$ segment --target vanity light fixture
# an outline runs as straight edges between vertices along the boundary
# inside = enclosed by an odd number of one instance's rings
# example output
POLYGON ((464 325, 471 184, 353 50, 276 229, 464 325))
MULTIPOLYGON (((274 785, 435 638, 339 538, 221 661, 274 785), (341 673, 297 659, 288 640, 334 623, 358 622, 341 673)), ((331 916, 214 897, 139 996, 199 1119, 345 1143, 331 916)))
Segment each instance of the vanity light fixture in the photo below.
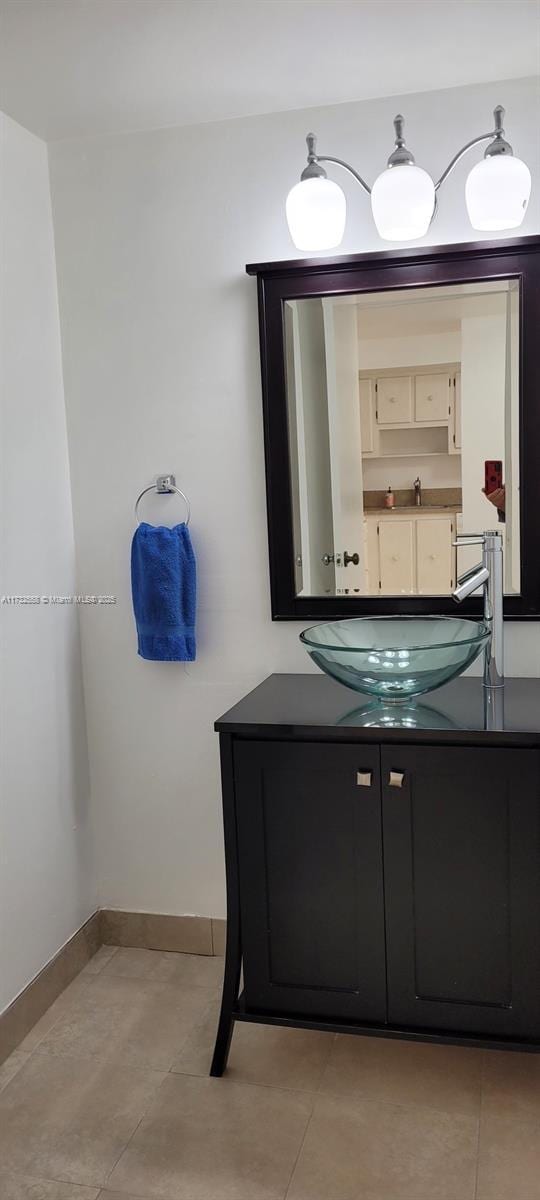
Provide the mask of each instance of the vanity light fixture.
POLYGON ((342 159, 317 154, 315 134, 307 135, 308 163, 299 182, 290 190, 286 203, 286 215, 292 239, 297 248, 304 251, 319 251, 339 247, 345 230, 346 202, 342 189, 328 178, 322 163, 334 163, 348 171, 371 197, 373 218, 380 237, 390 241, 408 241, 418 239, 426 233, 436 212, 438 191, 465 153, 482 141, 489 141, 482 160, 472 168, 466 182, 465 195, 468 213, 473 228, 484 231, 519 228, 523 220, 531 191, 531 174, 526 164, 514 156, 512 148, 504 137, 504 108, 498 105, 494 111, 494 129, 473 139, 460 149, 435 184, 425 169, 418 167, 404 140, 404 118, 399 114, 394 119, 395 147, 388 160, 386 169, 379 175, 371 188, 353 167, 342 159))

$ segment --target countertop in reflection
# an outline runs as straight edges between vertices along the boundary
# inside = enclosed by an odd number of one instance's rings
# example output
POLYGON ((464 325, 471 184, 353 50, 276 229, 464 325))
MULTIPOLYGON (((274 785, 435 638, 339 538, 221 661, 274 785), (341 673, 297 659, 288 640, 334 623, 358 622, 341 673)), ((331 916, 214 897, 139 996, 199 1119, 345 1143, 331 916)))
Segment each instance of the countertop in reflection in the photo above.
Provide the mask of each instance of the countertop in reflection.
POLYGON ((462 511, 462 504, 446 505, 429 505, 425 505, 395 506, 391 508, 385 506, 374 508, 368 507, 364 508, 364 516, 406 513, 412 513, 419 515, 440 512, 458 513, 462 511))

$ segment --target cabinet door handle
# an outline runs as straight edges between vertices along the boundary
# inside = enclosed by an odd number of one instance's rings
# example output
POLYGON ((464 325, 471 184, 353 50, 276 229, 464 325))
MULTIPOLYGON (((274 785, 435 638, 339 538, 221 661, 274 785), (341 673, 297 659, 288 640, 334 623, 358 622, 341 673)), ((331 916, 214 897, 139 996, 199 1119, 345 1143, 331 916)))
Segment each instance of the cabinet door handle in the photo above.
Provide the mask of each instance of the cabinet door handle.
POLYGON ((404 778, 404 772, 394 771, 391 770, 389 773, 389 777, 388 782, 389 786, 401 788, 403 786, 404 778))
POLYGON ((362 787, 371 787, 373 774, 371 770, 365 771, 357 771, 356 780, 357 786, 362 787))

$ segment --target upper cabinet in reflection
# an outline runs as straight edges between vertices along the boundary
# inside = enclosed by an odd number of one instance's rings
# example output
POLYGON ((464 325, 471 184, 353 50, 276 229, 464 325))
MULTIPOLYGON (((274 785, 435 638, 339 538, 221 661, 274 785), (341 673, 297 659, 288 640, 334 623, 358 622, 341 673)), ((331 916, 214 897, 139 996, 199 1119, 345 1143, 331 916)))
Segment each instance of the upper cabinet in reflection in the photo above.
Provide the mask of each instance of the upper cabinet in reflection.
POLYGON ((499 528, 505 541, 505 592, 520 592, 519 455, 519 280, 503 280, 332 297, 286 300, 284 307, 287 400, 296 596, 359 598, 363 596, 449 596, 457 575, 474 563, 474 549, 454 549, 456 533, 499 528))

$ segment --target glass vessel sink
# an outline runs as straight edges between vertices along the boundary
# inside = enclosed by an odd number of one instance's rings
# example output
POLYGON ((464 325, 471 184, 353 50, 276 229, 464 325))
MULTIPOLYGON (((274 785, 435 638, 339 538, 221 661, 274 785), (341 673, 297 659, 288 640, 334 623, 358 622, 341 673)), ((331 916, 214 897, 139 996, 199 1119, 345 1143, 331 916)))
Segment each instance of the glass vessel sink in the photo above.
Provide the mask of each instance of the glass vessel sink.
POLYGON ((478 656, 492 635, 487 623, 451 617, 388 617, 350 619, 317 625, 301 632, 300 637, 310 656, 320 669, 353 690, 375 696, 387 702, 406 701, 411 697, 437 689, 463 672, 478 656))

